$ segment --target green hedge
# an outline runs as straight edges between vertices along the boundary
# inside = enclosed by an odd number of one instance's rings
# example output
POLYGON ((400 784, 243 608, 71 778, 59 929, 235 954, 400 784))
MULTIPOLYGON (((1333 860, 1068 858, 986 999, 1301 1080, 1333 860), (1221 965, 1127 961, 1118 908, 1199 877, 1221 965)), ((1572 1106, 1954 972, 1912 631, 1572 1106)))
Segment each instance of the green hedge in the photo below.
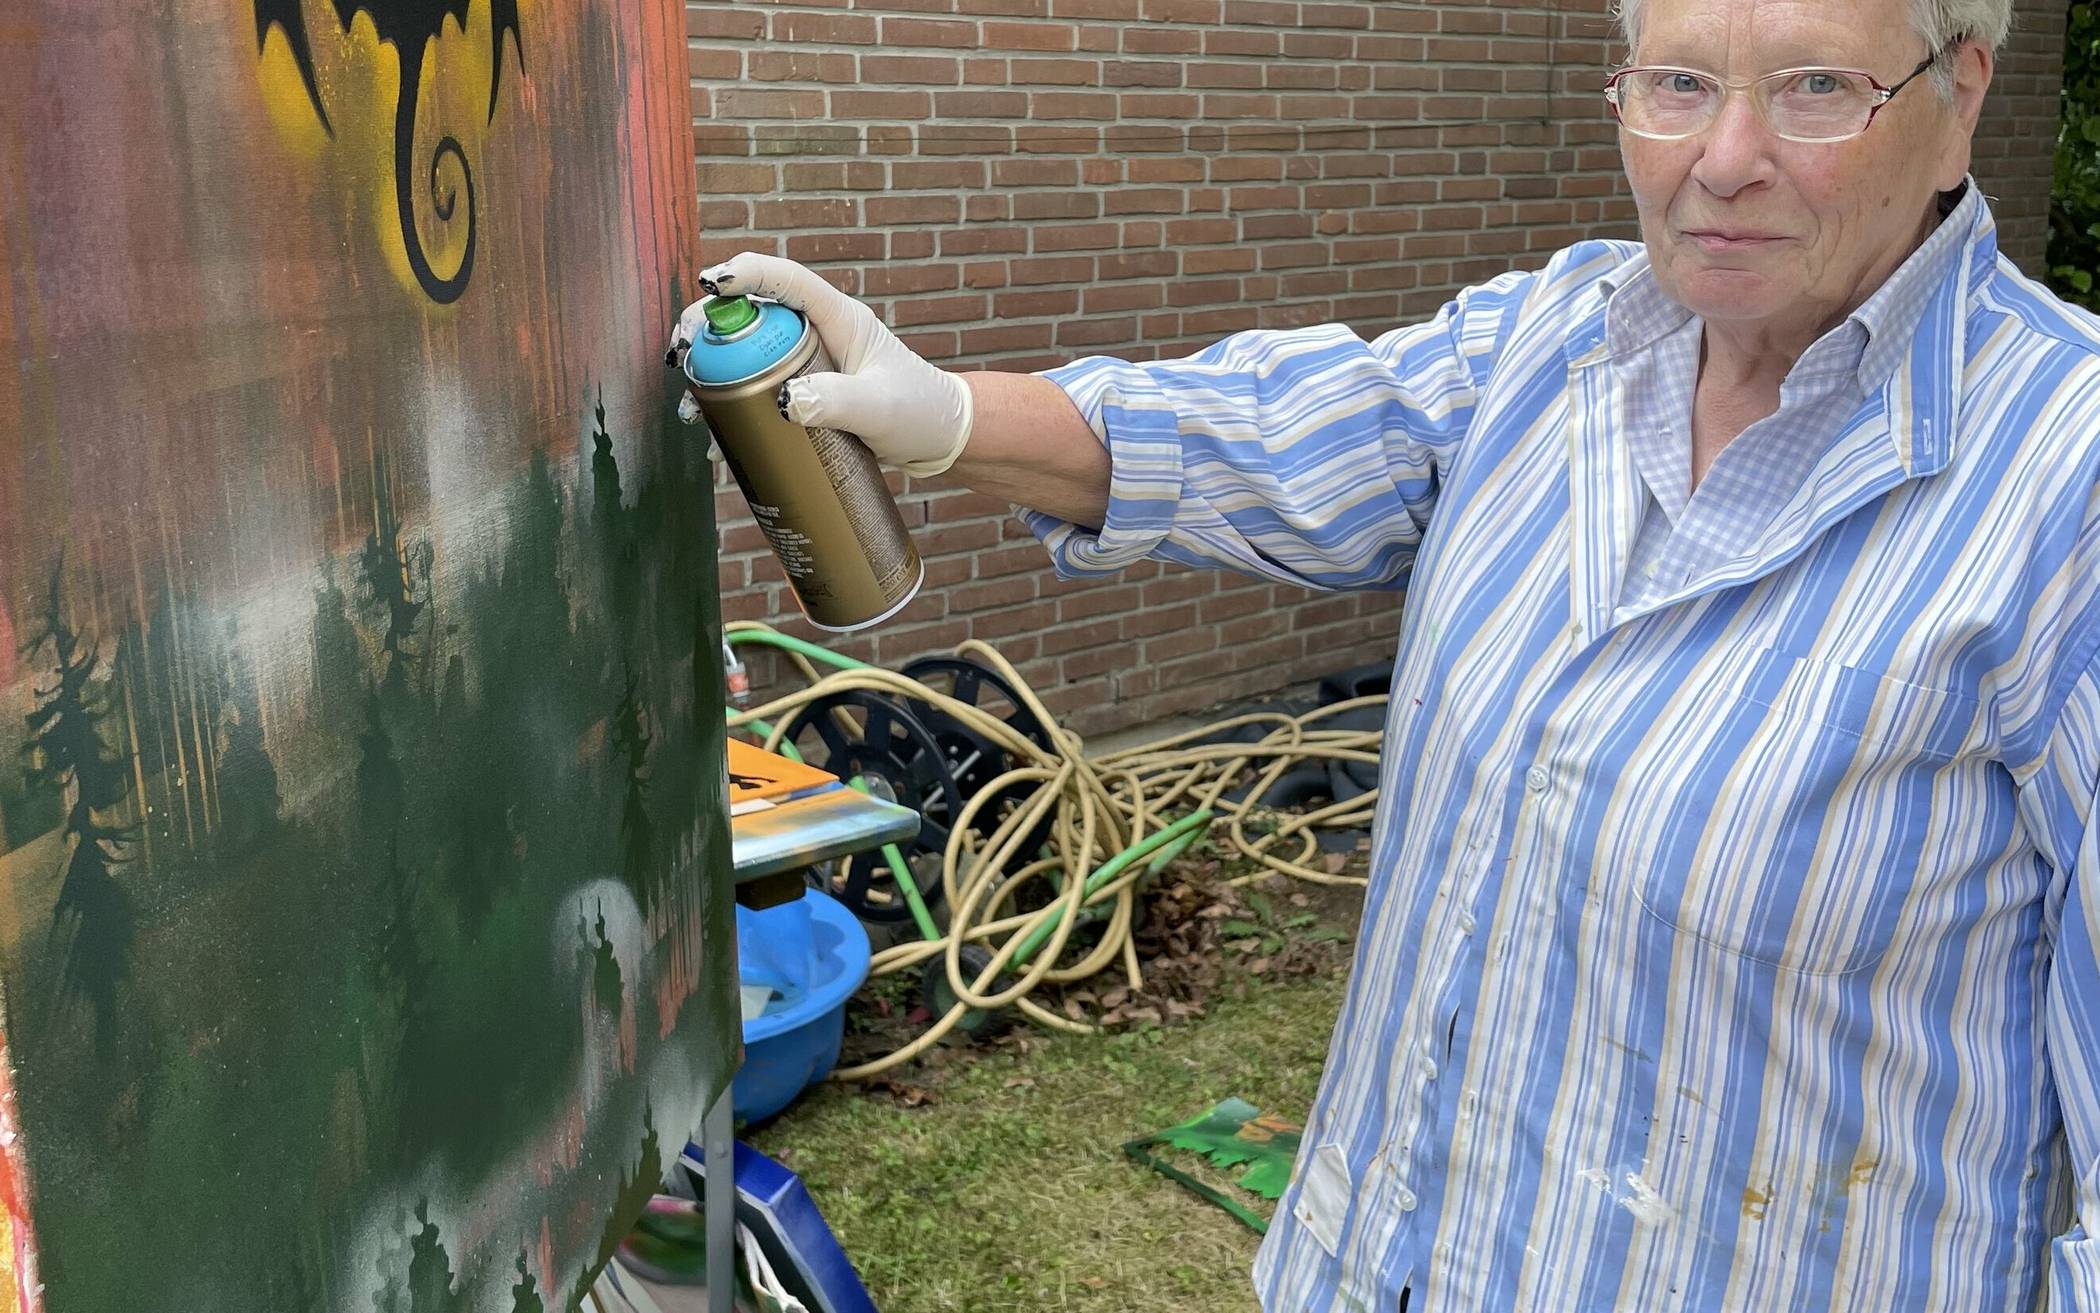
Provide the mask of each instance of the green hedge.
POLYGON ((2056 156, 2049 261, 2052 284, 2060 294, 2100 311, 2100 6, 2076 2, 2069 11, 2060 136, 2056 156))

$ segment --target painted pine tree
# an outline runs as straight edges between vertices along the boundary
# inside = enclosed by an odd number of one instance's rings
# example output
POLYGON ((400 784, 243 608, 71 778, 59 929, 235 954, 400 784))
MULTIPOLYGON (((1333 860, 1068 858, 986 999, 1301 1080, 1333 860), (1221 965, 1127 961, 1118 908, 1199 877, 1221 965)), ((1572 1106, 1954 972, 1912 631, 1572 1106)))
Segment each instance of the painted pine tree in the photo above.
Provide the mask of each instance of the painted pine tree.
POLYGON ((386 725, 379 691, 370 689, 366 699, 365 728, 359 739, 360 756, 356 774, 361 849, 377 857, 385 877, 391 878, 391 869, 398 864, 401 825, 406 807, 406 791, 401 769, 394 759, 391 739, 386 725))
POLYGON ((653 1105, 644 1097, 643 1136, 638 1160, 633 1168, 622 1170, 617 1197, 601 1238, 595 1261, 584 1270, 572 1295, 571 1308, 575 1307, 589 1290, 596 1276, 612 1258, 634 1220, 639 1218, 648 1203, 661 1189, 664 1166, 663 1145, 654 1120, 653 1105))
POLYGON ((520 1279, 511 1287, 512 1301, 511 1313, 546 1313, 544 1301, 537 1291, 535 1278, 527 1268, 527 1255, 521 1249, 516 1257, 515 1266, 520 1279))
POLYGON ((612 448, 611 438, 605 424, 606 416, 601 385, 594 413, 595 423, 593 435, 592 482, 594 517, 601 533, 617 521, 623 498, 618 467, 612 448))
POLYGON ((607 933, 605 917, 601 905, 596 916, 595 939, 592 944, 592 970, 593 994, 596 1005, 606 1015, 617 1018, 621 1010, 624 984, 620 967, 607 933))
POLYGON ((364 643, 351 616, 351 602, 336 577, 333 555, 324 557, 321 564, 321 584, 315 591, 315 612, 312 629, 313 675, 309 721, 318 726, 352 726, 358 719, 366 683, 364 643))
POLYGON ((630 661, 635 636, 633 632, 639 586, 638 549, 609 432, 601 393, 595 412, 592 465, 593 527, 598 549, 598 566, 609 583, 607 602, 619 660, 630 661))
POLYGON ((114 1042, 119 987, 126 974, 135 931, 130 900, 112 874, 123 859, 127 830, 105 818, 126 796, 126 772, 105 746, 98 723, 108 712, 97 676, 98 653, 67 620, 62 593, 62 562, 53 565, 42 623, 22 648, 30 661, 49 660, 55 667, 55 683, 36 689, 36 705, 27 717, 29 777, 34 785, 58 790, 65 799, 64 835, 71 848, 54 910, 55 940, 62 954, 65 990, 92 1006, 98 1050, 108 1055, 114 1042))
POLYGON ((408 1279, 408 1313, 455 1313, 460 1301, 453 1288, 454 1279, 447 1252, 440 1238, 439 1228, 428 1219, 428 1198, 418 1202, 415 1215, 419 1228, 411 1239, 408 1279))
POLYGON ((613 740, 625 763, 626 789, 621 822, 622 874, 645 918, 653 911, 662 873, 654 861, 655 831, 649 812, 647 759, 652 740, 645 709, 637 696, 637 680, 630 672, 626 678, 624 692, 611 717, 613 740))
POLYGON ((232 853, 245 853, 267 838, 278 822, 282 801, 278 772, 265 747, 258 688, 252 658, 241 650, 236 622, 228 621, 223 675, 224 690, 218 734, 218 771, 221 821, 218 839, 222 847, 232 853))
MULTIPOLYGON (((423 655, 413 644, 428 599, 417 591, 414 568, 422 554, 404 541, 404 527, 395 507, 386 458, 382 455, 374 463, 374 523, 359 556, 366 601, 380 609, 387 623, 382 646, 381 691, 389 707, 402 706, 412 688, 412 669, 423 655)), ((421 575, 427 581, 430 561, 421 558, 421 575)))

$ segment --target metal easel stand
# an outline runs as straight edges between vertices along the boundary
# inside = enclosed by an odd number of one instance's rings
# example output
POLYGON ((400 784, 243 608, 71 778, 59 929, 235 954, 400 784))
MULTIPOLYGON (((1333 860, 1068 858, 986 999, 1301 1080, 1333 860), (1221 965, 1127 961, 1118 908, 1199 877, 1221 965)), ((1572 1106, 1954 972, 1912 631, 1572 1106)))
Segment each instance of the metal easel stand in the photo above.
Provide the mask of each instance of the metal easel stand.
MULTIPOLYGON (((733 1170, 707 1171, 704 1180, 708 1285, 707 1313, 734 1313, 736 1197, 735 1176, 733 1170)), ((726 1086, 704 1116, 701 1129, 701 1147, 708 1163, 731 1164, 734 1158, 734 1115, 731 1089, 726 1086)))

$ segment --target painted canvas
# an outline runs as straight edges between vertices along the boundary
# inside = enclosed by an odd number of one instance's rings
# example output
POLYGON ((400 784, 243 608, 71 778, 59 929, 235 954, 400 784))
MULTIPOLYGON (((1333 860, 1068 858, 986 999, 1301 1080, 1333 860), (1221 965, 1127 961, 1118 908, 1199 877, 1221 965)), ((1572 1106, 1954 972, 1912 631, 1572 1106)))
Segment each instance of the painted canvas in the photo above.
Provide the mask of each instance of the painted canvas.
POLYGON ((711 491, 705 455, 679 423, 661 342, 690 282, 695 219, 681 4, 669 0, 16 0, 0 30, 0 1070, 0 1308, 68 1313, 544 1313, 569 1307, 729 1075, 737 1037, 711 491))

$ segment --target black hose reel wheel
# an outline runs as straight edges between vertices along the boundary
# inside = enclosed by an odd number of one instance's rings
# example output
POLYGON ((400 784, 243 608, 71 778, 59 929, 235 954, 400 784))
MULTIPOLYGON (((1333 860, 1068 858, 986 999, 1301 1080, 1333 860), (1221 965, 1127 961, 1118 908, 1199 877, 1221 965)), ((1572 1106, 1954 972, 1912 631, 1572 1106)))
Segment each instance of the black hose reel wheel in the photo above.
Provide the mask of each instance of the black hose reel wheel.
MULTIPOLYGON (((1018 690, 996 671, 963 657, 926 657, 904 665, 899 674, 975 708, 1000 721, 1047 752, 1055 751, 1055 742, 1048 729, 1020 697, 1018 690)), ((973 795, 992 780, 1016 765, 998 745, 933 703, 912 699, 908 706, 941 745, 966 796, 973 795)))
MULTIPOLYGON (((782 726, 782 743, 793 743, 807 763, 832 773, 851 785, 857 778, 872 796, 916 810, 922 819, 916 838, 898 845, 923 901, 932 909, 941 901, 941 866, 954 820, 965 798, 933 733, 905 707, 881 693, 855 689, 821 695, 797 709, 782 726)), ((832 864, 830 877, 818 885, 867 923, 885 925, 911 920, 912 912, 881 849, 875 849, 832 864)))
POLYGON ((1319 705, 1323 706, 1364 697, 1389 694, 1394 663, 1387 661, 1354 667, 1327 675, 1320 679, 1317 700, 1319 705))
MULTIPOLYGON (((1331 769, 1333 762, 1310 761, 1284 773, 1271 783, 1253 803, 1257 807, 1277 811, 1311 811, 1359 794, 1339 794, 1331 769)), ((1350 851, 1356 847, 1357 832, 1320 828, 1309 833, 1321 851, 1350 851)), ((1253 783, 1234 789, 1230 795, 1236 800, 1244 800, 1252 793, 1253 783)))
MULTIPOLYGON (((987 713, 1049 753, 1056 750, 1055 738, 1010 682, 993 669, 961 657, 925 657, 905 665, 899 674, 987 713)), ((911 698, 907 706, 934 736, 965 799, 973 798, 999 776, 1024 763, 1013 759, 998 744, 933 703, 911 698)), ((974 828, 988 837, 1011 807, 1023 804, 1037 786, 1024 783, 1010 787, 978 811, 974 828)), ((1015 850, 1014 869, 1033 860, 1054 830, 1054 812, 1047 812, 1015 850)))
MULTIPOLYGON (((931 958, 921 970, 920 1000, 936 1022, 959 1002, 948 980, 945 955, 931 958)), ((967 1009, 958 1021, 955 1030, 974 1041, 987 1041, 1010 1029, 1014 1019, 1014 1010, 1009 1007, 992 1010, 967 1009)), ((959 951, 962 977, 973 984, 993 960, 991 952, 978 944, 966 944, 959 951)), ((986 986, 986 992, 995 992, 1006 987, 1009 982, 1003 975, 986 986)))
MULTIPOLYGON (((1327 764, 1331 795, 1336 802, 1349 801, 1371 792, 1379 783, 1378 763, 1331 758, 1327 764)), ((1321 730, 1383 731, 1388 710, 1383 705, 1359 707, 1322 718, 1314 724, 1321 730)))
MULTIPOLYGON (((1232 744, 1256 744, 1282 727, 1273 720, 1251 722, 1201 736, 1183 745, 1183 749, 1232 744)), ((1232 710, 1221 719, 1232 719, 1242 716, 1264 713, 1293 717, 1301 716, 1307 709, 1302 705, 1280 700, 1268 700, 1232 710)))

